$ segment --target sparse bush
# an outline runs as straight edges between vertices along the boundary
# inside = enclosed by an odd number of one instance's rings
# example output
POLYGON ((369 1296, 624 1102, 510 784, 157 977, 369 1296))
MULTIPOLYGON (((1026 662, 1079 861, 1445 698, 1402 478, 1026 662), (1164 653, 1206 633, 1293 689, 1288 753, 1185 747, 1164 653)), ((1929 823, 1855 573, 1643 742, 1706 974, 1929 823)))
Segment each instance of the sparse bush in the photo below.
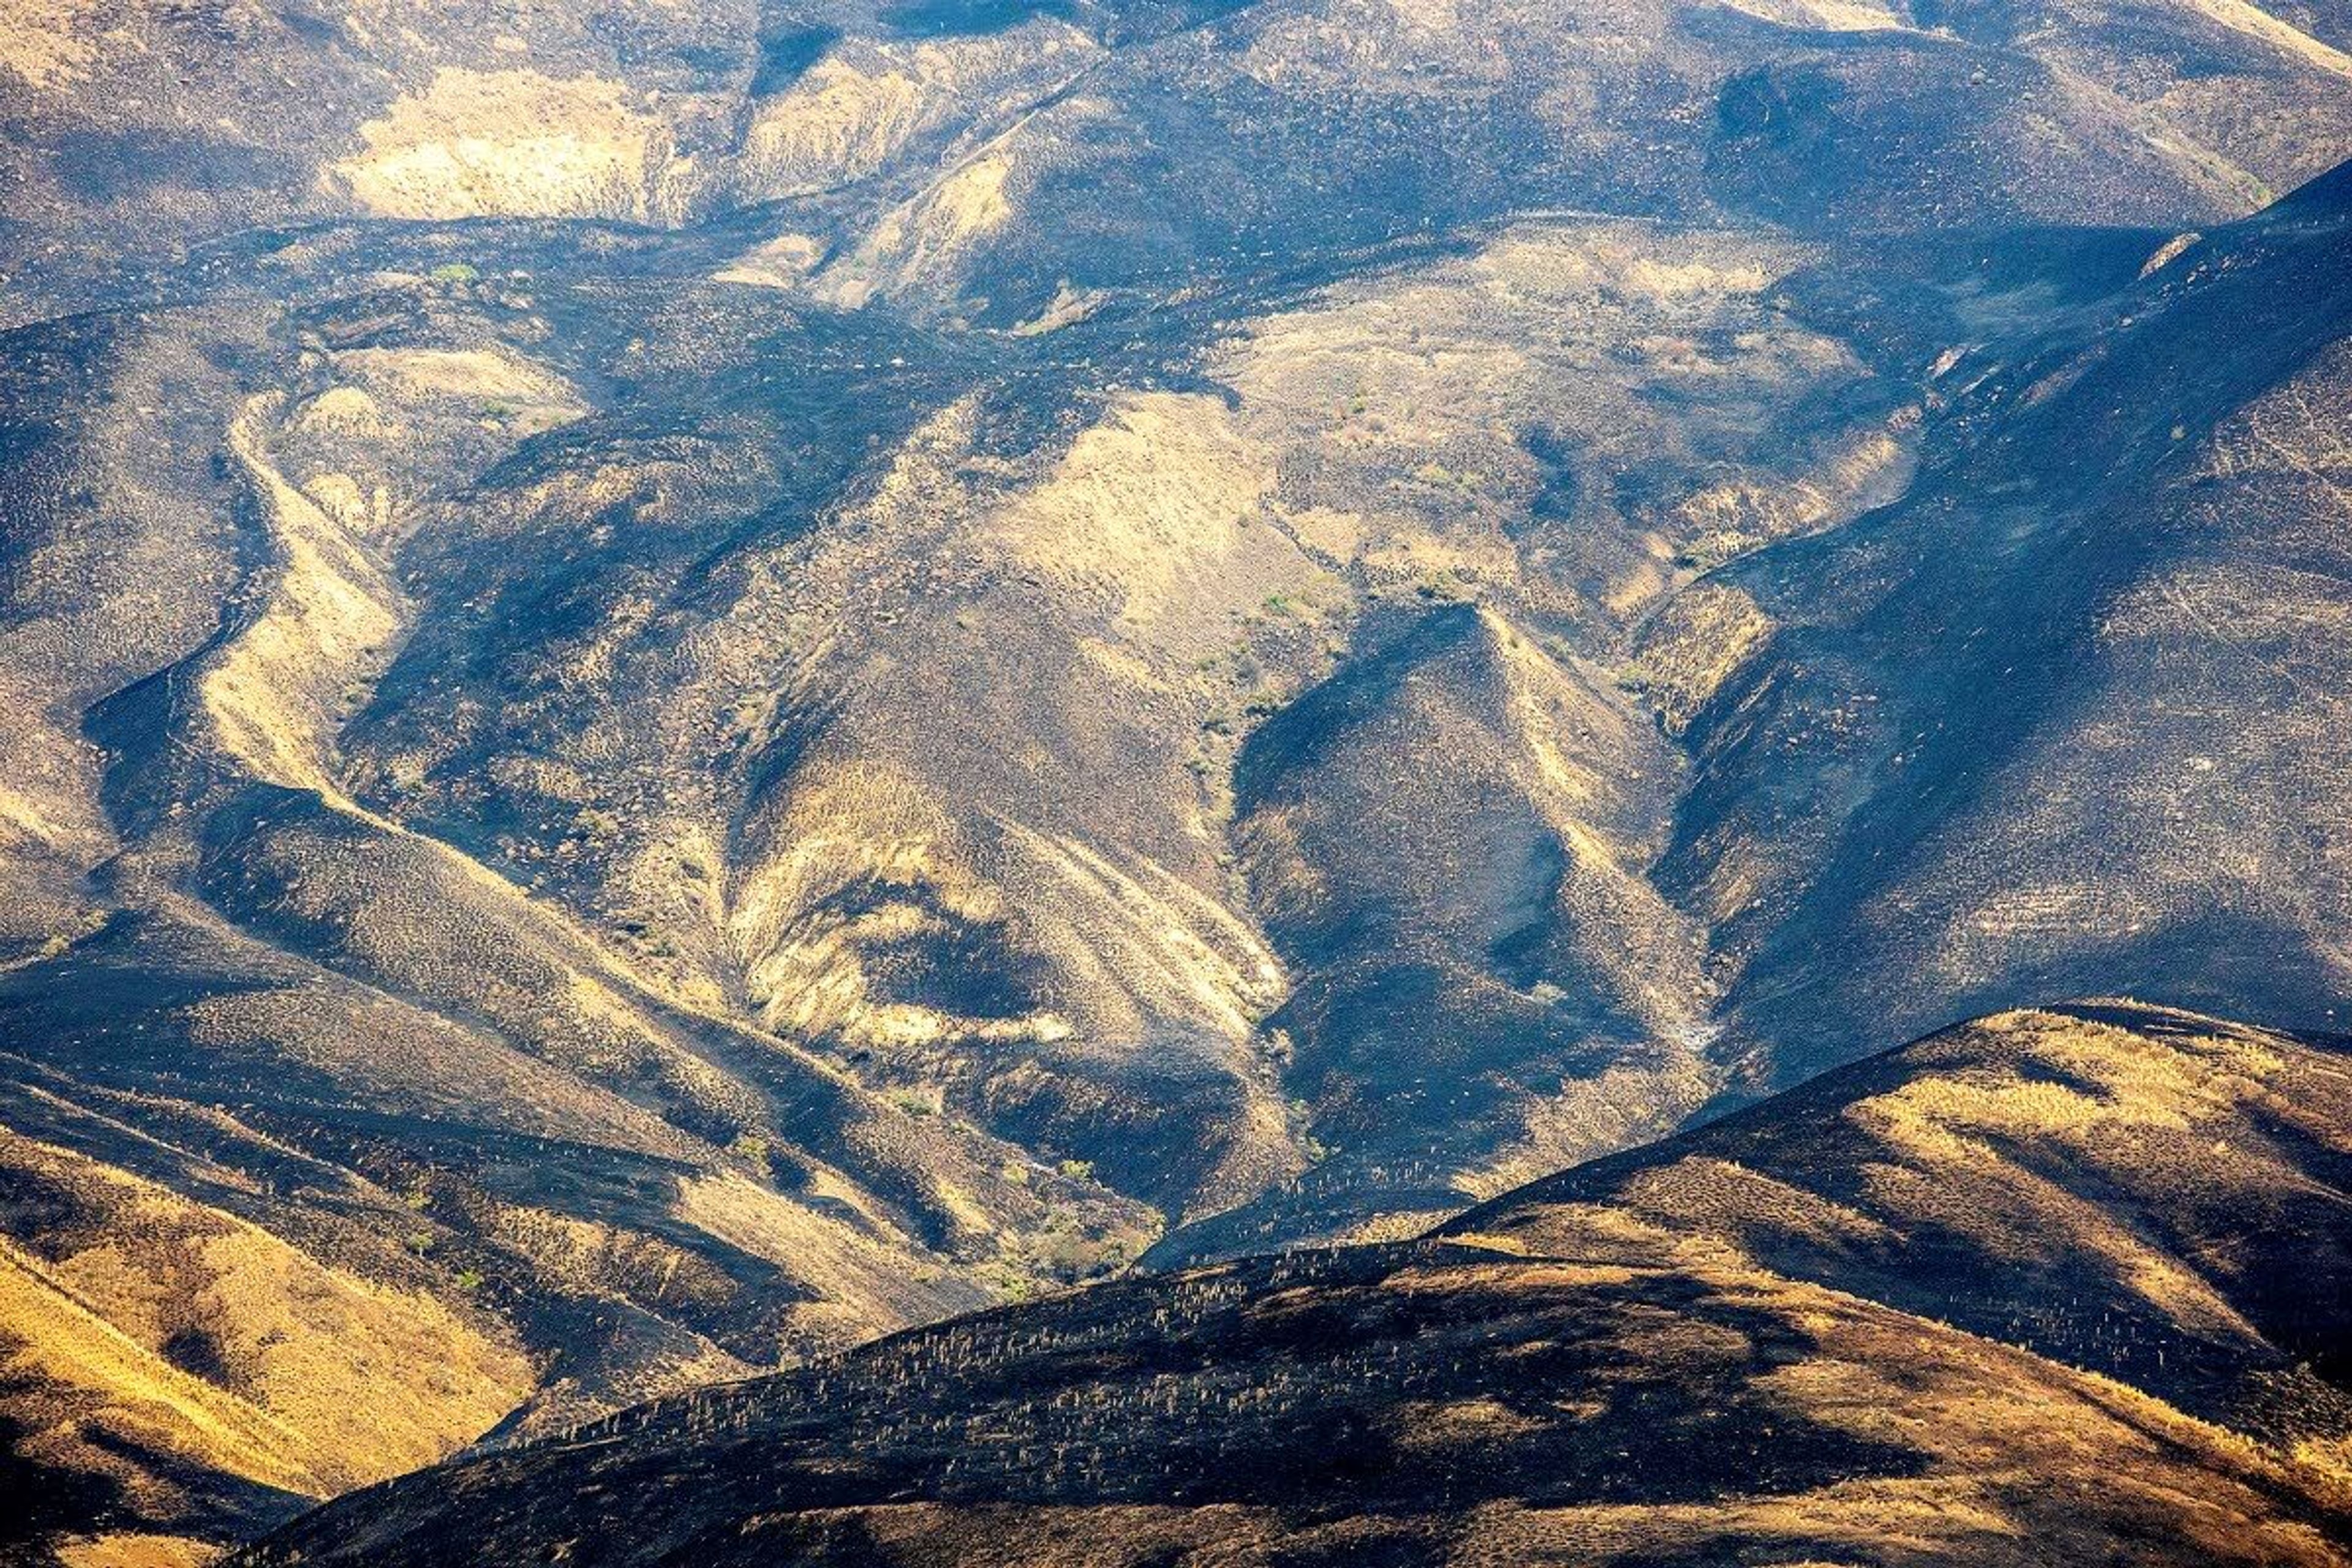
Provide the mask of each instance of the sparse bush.
POLYGON ((1466 585, 1456 572, 1450 568, 1442 571, 1425 574, 1415 586, 1416 595, 1424 601, 1447 603, 1459 602, 1466 596, 1466 585))

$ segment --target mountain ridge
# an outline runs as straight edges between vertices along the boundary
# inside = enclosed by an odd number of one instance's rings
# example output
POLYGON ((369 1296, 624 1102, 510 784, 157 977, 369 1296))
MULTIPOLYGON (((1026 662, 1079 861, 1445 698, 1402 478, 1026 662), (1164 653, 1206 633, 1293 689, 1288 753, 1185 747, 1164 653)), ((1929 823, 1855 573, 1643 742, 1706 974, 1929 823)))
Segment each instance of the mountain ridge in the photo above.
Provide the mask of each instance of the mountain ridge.
MULTIPOLYGON (((1647 1563, 1831 1542, 1845 1562, 2011 1563, 2111 1550, 2124 1538, 2160 1560, 2342 1562, 2347 1514, 2346 1368, 2314 1367, 2326 1426, 2254 1436, 2184 1415, 2146 1388, 2182 1374, 2181 1360, 2117 1360, 2103 1376, 1819 1282, 1800 1283, 1701 1231, 1661 1231, 1657 1195, 1628 1194, 1628 1172, 1680 1170, 1721 1139, 1864 1118, 1891 1092, 1925 1100, 2016 1062, 2018 1051, 2097 1053, 2158 1079, 2235 1050, 2352 1087, 2339 1041, 2325 1048, 2168 1009, 2110 1003, 2007 1015, 1903 1047, 1671 1141, 1557 1176, 1455 1221, 1428 1242, 1369 1244, 1119 1282, 892 1339, 804 1373, 682 1396, 534 1447, 404 1479, 335 1504, 234 1560, 241 1564, 492 1561, 524 1543, 556 1545, 588 1563, 756 1560, 782 1550, 816 1561, 1137 1563, 1213 1552, 1238 1561, 1448 1560, 1465 1551, 1647 1563), (2213 1475, 2138 1489, 2164 1464, 2148 1449, 2071 1468, 2111 1441, 2109 1420, 2213 1475), (2017 1421, 2080 1446, 2063 1461, 2043 1447, 2026 1488, 2008 1485, 2021 1440, 2017 1421), (1860 1422, 1839 1391, 1864 1366, 1884 1383, 1860 1422), (1599 1188, 1620 1194, 1574 1215, 1577 1195, 1599 1188), (1691 1384, 1741 1365, 1704 1398, 1691 1384)), ((2183 1137, 2288 1089, 2225 1070, 2183 1137)), ((2345 1192, 2336 1187, 2323 1225, 2296 1232, 2322 1268, 2347 1266, 2345 1192)), ((2040 1286, 1978 1265, 1962 1274, 1990 1304, 2027 1305, 2040 1286)), ((1867 1167, 1820 1148, 1805 1177, 1848 1180, 1867 1167)), ((2303 1108, 2319 1121, 2341 1175, 2341 1103, 2303 1108)), ((1780 1204, 1763 1209, 1797 1231, 1839 1211, 1780 1204)), ((2231 1238, 2279 1235, 2243 1207, 2231 1238)), ((2193 1182, 2158 1187, 2163 1202, 2197 1202, 2193 1182)), ((2047 1078, 2018 1082, 2023 1096, 2071 1091, 2047 1078)), ((2039 1149, 2063 1165, 2090 1145, 2039 1149)))

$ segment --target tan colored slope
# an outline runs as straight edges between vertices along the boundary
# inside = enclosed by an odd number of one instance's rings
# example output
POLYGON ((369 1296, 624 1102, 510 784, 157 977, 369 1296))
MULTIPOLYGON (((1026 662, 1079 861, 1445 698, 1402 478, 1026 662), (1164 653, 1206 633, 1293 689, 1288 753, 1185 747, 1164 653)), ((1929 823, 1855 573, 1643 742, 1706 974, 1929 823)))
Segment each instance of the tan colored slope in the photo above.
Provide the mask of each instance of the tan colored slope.
POLYGON ((172 1366, 56 1283, 11 1243, 0 1256, 0 1331, 8 1338, 8 1372, 13 1381, 38 1385, 59 1411, 53 1426, 33 1433, 15 1447, 20 1458, 70 1469, 91 1471, 128 1486, 131 1507, 168 1504, 168 1483, 141 1478, 131 1464, 105 1451, 106 1438, 181 1458, 264 1486, 318 1499, 331 1492, 308 1462, 314 1457, 302 1438, 238 1399, 172 1366))
POLYGON ((312 790, 346 809, 350 804, 331 773, 329 694, 378 673, 403 627, 403 607, 379 565, 339 523, 280 474, 266 449, 268 426, 282 404, 265 396, 238 410, 229 426, 226 446, 256 492, 278 557, 277 575, 267 608, 230 643, 200 682, 201 699, 220 729, 220 747, 268 783, 312 790))
MULTIPOLYGON (((1059 19, 1042 15, 998 31, 922 38, 845 38, 817 59, 784 90, 752 105, 739 141, 716 176, 730 199, 745 202, 815 195, 872 182, 887 192, 908 178, 950 180, 961 159, 1100 64, 1108 53, 1096 38, 1059 19)), ((922 229, 901 206, 865 239, 847 269, 857 272, 922 229)), ((1003 177, 1000 166, 982 173, 983 182, 1003 177)))
POLYGON ((2191 8, 2217 23, 2261 41, 2292 59, 2303 61, 2340 77, 2352 80, 2352 56, 2249 0, 2191 0, 2191 8))
POLYGON ((1634 621, 1702 566, 1775 538, 1831 525, 1900 489, 1908 474, 1908 416, 1893 425, 1865 399, 1824 428, 1805 428, 1808 405, 1865 384, 1870 374, 1852 345, 1776 307, 1770 291, 1822 257, 1819 250, 1762 233, 1563 216, 1507 226, 1467 255, 1355 278, 1242 325, 1220 349, 1216 367, 1243 396, 1239 433, 1283 453, 1286 480, 1276 500, 1301 539, 1391 595, 1433 589, 1570 624, 1580 644, 1634 621), (1619 472, 1651 476, 1638 489, 1610 481, 1619 472))
MULTIPOLYGON (((216 1540, 226 1520, 263 1517, 430 1462, 485 1432, 532 1391, 533 1368, 506 1329, 486 1315, 456 1310, 414 1285, 392 1285, 308 1254, 251 1224, 75 1152, 9 1133, 0 1135, 0 1169, 16 1203, 37 1205, 44 1218, 34 1235, 0 1245, 0 1318, 13 1460, 47 1489, 70 1485, 103 1494, 110 1537, 83 1542, 67 1561, 171 1562, 173 1552, 209 1552, 201 1541, 170 1534, 175 1528, 216 1540)), ((28 1548, 12 1521, 4 1539, 28 1548)))
POLYGON ((488 71, 444 65, 423 89, 404 94, 357 128, 361 148, 322 172, 322 181, 362 214, 387 218, 445 220, 490 216, 657 219, 676 216, 682 204, 671 193, 672 129, 616 79, 596 77, 552 78, 532 68, 488 71))
MULTIPOLYGON (((530 1391, 533 1371, 509 1334, 487 1316, 454 1310, 425 1291, 373 1281, 308 1255, 259 1227, 96 1161, 11 1134, 0 1134, 0 1154, 17 1190, 43 1194, 49 1222, 18 1245, 17 1268, 109 1327, 136 1356, 117 1361, 116 1372, 175 1352, 201 1372, 194 1411, 236 1405, 275 1435, 275 1458, 247 1441, 218 1455, 227 1473, 292 1489, 333 1491, 428 1463, 490 1427, 530 1391)), ((157 1390, 184 1394, 191 1378, 158 1374, 157 1390)), ((144 1393, 136 1380, 121 1384, 126 1396, 144 1393)))
POLYGON ((2120 1004, 2001 1014, 1833 1074, 1748 1112, 1558 1177, 1451 1223, 1447 1232, 1538 1252, 1635 1254, 1686 1246, 1887 1301, 2129 1382, 2200 1415, 2245 1429, 2352 1483, 2352 1366, 2345 1363, 2345 1283, 2352 1269, 2343 1228, 2352 1211, 2352 1060, 2285 1037, 2193 1015, 2120 1004))

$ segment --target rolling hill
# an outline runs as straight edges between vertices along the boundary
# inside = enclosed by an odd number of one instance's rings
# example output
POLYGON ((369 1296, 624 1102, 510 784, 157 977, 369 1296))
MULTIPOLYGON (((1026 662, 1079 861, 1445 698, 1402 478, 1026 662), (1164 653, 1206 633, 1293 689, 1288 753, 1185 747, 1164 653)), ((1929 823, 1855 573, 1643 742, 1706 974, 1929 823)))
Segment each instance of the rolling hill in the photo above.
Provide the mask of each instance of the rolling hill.
POLYGON ((2341 1049, 2173 1011, 2115 1003, 1997 1016, 1858 1065, 1677 1139, 1571 1172, 1468 1215, 1433 1239, 1313 1251, 1118 1282, 898 1337, 795 1373, 682 1395, 542 1444, 424 1472, 335 1503, 233 1560, 243 1565, 574 1563, 1044 1563, 1439 1562, 2007 1563, 2095 1561, 2342 1563, 2352 1512, 2340 1304, 2352 1234, 2343 1179, 2350 1070, 2341 1049), (2235 1397, 2269 1379, 2297 1400, 2292 1432, 2266 1395, 2258 1433, 2231 1424, 2235 1397), (2294 1305, 2278 1301, 2263 1247, 2298 1237, 2294 1305))

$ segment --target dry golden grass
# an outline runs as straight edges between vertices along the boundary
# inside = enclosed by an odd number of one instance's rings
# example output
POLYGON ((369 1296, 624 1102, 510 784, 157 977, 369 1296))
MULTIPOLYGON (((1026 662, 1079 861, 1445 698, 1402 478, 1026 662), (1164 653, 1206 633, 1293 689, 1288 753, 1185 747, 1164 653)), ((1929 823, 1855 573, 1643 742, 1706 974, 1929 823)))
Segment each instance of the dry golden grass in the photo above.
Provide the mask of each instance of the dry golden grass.
POLYGON ((178 1370, 113 1326, 12 1243, 0 1251, 0 1316, 12 1345, 5 1365, 12 1382, 62 1393, 72 1414, 17 1444, 18 1454, 28 1461, 109 1477, 121 1485, 134 1505, 167 1513, 176 1501, 167 1484, 143 1477, 131 1462, 109 1451, 108 1441, 167 1454, 286 1490, 322 1498, 331 1489, 313 1467, 319 1457, 302 1437, 236 1397, 178 1370))
POLYGON ((203 1568, 219 1559, 221 1547, 188 1537, 137 1532, 112 1532, 86 1539, 68 1541, 60 1544, 57 1554, 63 1568, 203 1568))
POLYGON ((362 210, 378 216, 438 220, 488 216, 649 218, 664 216, 667 196, 661 179, 672 153, 669 130, 661 118, 636 108, 623 83, 593 78, 554 79, 525 68, 488 72, 446 66, 436 72, 427 89, 396 99, 384 115, 360 127, 365 151, 335 164, 331 172, 362 210))
POLYGON ((263 779, 294 787, 314 789, 331 801, 349 804, 332 775, 328 694, 382 659, 403 621, 399 595, 345 530, 281 476, 266 452, 266 429, 281 406, 276 398, 262 398, 243 409, 230 432, 230 450, 242 464, 267 510, 281 565, 268 608, 228 647, 203 678, 203 699, 219 730, 221 747, 263 779))
POLYGON ((145 1441, 228 1473, 285 1489, 321 1495, 429 1464, 492 1426, 530 1394, 535 1370, 507 1334, 419 1289, 392 1287, 327 1265, 252 1225, 78 1153, 0 1133, 0 1159, 47 1185, 74 1194, 84 1240, 52 1239, 53 1255, 41 1259, 12 1250, 12 1331, 30 1342, 16 1362, 25 1375, 80 1388, 95 1399, 100 1422, 128 1421, 145 1441), (193 1338, 219 1369, 216 1380, 190 1376, 163 1359, 167 1346, 193 1338))
POLYGON ((1129 398, 1079 437, 1052 473, 999 514, 992 531, 1025 563, 1083 590, 1098 586, 1111 595, 1121 634, 1150 651, 1188 662, 1217 650, 1226 634, 1222 624, 1279 592, 1298 593, 1316 573, 1277 531, 1253 524, 1276 485, 1272 451, 1237 432, 1221 403, 1204 395, 1151 394, 1129 398))

